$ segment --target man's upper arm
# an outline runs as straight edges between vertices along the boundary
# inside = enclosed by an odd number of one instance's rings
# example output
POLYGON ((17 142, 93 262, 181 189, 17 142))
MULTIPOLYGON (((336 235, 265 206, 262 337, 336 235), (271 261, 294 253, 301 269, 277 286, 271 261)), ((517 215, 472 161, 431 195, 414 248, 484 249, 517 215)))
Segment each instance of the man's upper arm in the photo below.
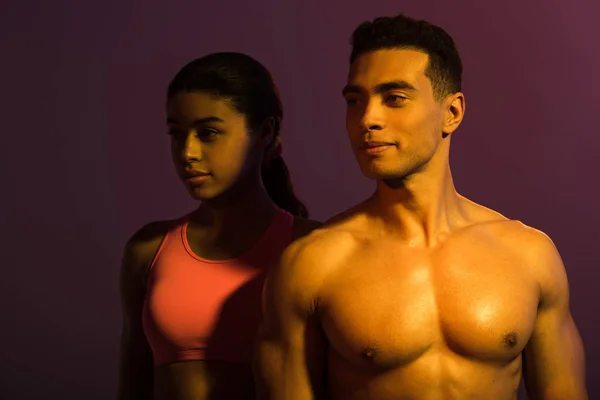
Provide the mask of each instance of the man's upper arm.
POLYGON ((313 238, 305 238, 294 243, 284 252, 279 263, 271 270, 265 286, 263 302, 264 316, 259 336, 255 369, 259 398, 283 400, 321 398, 326 390, 325 374, 326 354, 326 341, 320 325, 318 313, 319 293, 323 283, 324 257, 320 256, 319 246, 313 246, 313 238))
POLYGON ((531 244, 534 269, 540 284, 540 299, 536 321, 533 332, 524 352, 524 378, 529 397, 534 400, 568 399, 572 400, 587 399, 585 384, 585 359, 582 341, 570 312, 569 301, 569 288, 566 272, 560 256, 552 241, 545 234, 537 233, 531 244))

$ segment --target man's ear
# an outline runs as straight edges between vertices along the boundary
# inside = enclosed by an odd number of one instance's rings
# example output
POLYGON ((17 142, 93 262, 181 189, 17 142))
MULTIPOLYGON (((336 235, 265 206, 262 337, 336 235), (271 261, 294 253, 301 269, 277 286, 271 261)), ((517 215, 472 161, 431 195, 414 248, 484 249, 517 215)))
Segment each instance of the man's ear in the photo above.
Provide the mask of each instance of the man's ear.
POLYGON ((465 111, 465 98, 463 93, 459 92, 449 96, 444 100, 445 108, 442 132, 444 138, 452 134, 459 126, 463 119, 465 111))

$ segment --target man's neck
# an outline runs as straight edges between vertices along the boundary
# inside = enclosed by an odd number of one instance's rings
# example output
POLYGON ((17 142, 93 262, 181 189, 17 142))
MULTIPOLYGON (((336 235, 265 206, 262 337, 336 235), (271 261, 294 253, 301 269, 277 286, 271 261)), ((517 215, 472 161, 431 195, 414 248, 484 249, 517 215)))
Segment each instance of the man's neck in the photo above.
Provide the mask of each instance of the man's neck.
POLYGON ((403 180, 402 184, 394 189, 381 180, 377 182, 377 190, 371 201, 377 212, 381 216, 384 229, 399 234, 411 245, 429 247, 434 245, 446 235, 463 224, 464 220, 461 198, 456 191, 454 185, 449 165, 446 163, 438 168, 434 165, 410 176, 403 180))

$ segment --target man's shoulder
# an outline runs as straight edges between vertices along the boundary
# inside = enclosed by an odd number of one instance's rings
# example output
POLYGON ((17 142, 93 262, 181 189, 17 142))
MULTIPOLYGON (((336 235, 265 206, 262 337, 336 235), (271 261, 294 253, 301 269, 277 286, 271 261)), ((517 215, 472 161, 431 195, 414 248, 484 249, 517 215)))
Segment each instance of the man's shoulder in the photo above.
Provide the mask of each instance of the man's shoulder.
POLYGON ((527 265, 543 275, 549 272, 556 272, 557 269, 562 270, 563 267, 561 258, 554 242, 549 235, 539 229, 527 225, 520 221, 511 220, 505 223, 502 227, 505 240, 512 249, 525 259, 527 265))
POLYGON ((292 239, 296 240, 305 236, 323 225, 323 223, 319 221, 311 219, 295 216, 294 219, 292 235, 292 239))
POLYGON ((534 278, 542 287, 557 281, 564 280, 565 272, 561 256, 555 244, 548 234, 537 228, 528 225, 518 220, 504 218, 485 222, 474 226, 480 233, 479 238, 487 242, 499 252, 519 262, 525 272, 534 278))
POLYGON ((283 261, 288 264, 298 264, 319 265, 330 264, 344 257, 351 250, 356 241, 356 237, 351 231, 328 225, 322 225, 312 230, 311 232, 293 242, 284 252, 282 256, 283 261))
POLYGON ((521 254, 526 257, 537 257, 541 255, 551 253, 555 251, 555 246, 551 238, 544 232, 526 224, 521 221, 512 219, 499 219, 497 220, 491 220, 481 224, 487 235, 492 240, 521 254))
POLYGON ((328 278, 345 265, 359 247, 360 237, 347 226, 343 224, 329 222, 319 226, 304 236, 296 240, 285 249, 276 268, 277 272, 275 274, 299 287, 305 287, 308 291, 310 287, 322 287, 328 278))
POLYGON ((330 218, 326 221, 313 226, 309 233, 300 239, 294 242, 290 249, 290 253, 306 255, 307 256, 315 255, 320 256, 328 253, 333 248, 337 250, 337 255, 352 247, 353 244, 360 240, 361 232, 360 226, 363 215, 360 204, 354 207, 336 215, 330 218))
POLYGON ((540 266, 559 262, 560 257, 553 241, 546 233, 519 220, 509 218, 494 210, 464 199, 467 203, 467 208, 470 221, 465 230, 474 233, 480 239, 506 254, 511 254, 522 260, 524 265, 540 266))
POLYGON ((469 214, 473 222, 470 227, 476 229, 484 236, 496 243, 513 248, 517 251, 523 254, 545 252, 552 251, 555 246, 548 235, 539 229, 527 225, 519 220, 509 218, 492 209, 469 201, 469 214))
POLYGON ((522 261, 523 270, 539 284, 541 305, 544 307, 564 301, 568 296, 568 281, 566 269, 561 256, 554 242, 545 232, 518 221, 509 221, 499 226, 505 246, 522 261))

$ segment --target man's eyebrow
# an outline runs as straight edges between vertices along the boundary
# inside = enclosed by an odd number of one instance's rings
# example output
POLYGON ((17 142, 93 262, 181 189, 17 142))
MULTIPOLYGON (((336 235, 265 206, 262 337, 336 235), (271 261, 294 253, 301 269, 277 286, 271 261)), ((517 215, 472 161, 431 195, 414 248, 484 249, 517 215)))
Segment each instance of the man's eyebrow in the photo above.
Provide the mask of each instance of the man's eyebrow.
POLYGON ((397 81, 392 81, 379 84, 375 87, 374 92, 379 93, 379 94, 393 90, 403 90, 407 91, 414 92, 418 91, 413 85, 408 82, 403 80, 397 81))
MULTIPOLYGON (((404 80, 399 80, 397 81, 393 81, 381 83, 375 86, 372 92, 379 94, 387 92, 391 90, 403 90, 411 92, 416 92, 418 91, 415 86, 408 82, 404 80)), ((346 85, 342 91, 342 95, 353 94, 359 94, 365 91, 357 85, 346 85)))

